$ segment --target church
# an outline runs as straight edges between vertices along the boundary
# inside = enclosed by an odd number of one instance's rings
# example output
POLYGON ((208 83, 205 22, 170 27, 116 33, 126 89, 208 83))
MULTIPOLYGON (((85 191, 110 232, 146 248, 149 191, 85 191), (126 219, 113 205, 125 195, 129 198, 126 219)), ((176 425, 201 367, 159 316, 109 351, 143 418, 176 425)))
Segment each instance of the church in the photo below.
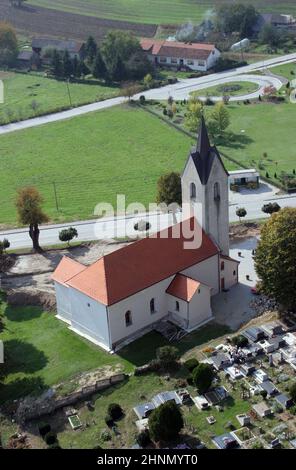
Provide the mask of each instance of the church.
POLYGON ((202 117, 196 146, 190 152, 184 170, 181 176, 183 216, 181 222, 167 229, 135 242, 104 256, 89 266, 85 266, 67 257, 63 257, 52 276, 55 286, 57 306, 57 317, 69 324, 70 329, 108 351, 116 351, 129 342, 155 328, 160 321, 166 320, 189 332, 202 326, 213 319, 211 304, 211 298, 223 290, 230 288, 238 282, 238 261, 229 257, 229 216, 228 175, 216 146, 211 146, 205 123, 202 117), (191 239, 199 239, 199 244, 190 243, 191 239))

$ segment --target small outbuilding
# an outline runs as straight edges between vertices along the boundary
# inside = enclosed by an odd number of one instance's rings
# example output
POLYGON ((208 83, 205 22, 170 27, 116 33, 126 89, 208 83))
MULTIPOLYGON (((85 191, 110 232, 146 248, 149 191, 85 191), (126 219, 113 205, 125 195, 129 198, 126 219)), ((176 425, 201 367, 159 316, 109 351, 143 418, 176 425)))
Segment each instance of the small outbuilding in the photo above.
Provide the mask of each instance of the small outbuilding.
POLYGON ((261 418, 263 418, 271 415, 272 413, 272 412, 271 408, 263 401, 259 403, 252 406, 252 408, 257 415, 261 418))
POLYGON ((275 396, 275 398, 276 402, 280 405, 285 409, 286 409, 290 408, 293 404, 293 400, 286 395, 284 394, 279 394, 275 396))
POLYGON ((247 186, 251 183, 252 185, 259 186, 259 172, 255 169, 244 169, 246 170, 241 170, 229 171, 229 181, 230 185, 247 186))

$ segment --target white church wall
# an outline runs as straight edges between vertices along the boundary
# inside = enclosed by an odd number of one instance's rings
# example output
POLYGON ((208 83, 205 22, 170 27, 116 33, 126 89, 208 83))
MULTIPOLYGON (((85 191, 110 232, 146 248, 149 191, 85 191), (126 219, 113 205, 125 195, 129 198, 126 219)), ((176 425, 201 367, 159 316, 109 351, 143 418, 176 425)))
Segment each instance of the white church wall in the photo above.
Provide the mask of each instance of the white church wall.
POLYGON ((107 314, 107 310, 106 306, 80 292, 73 288, 70 288, 71 309, 72 313, 71 324, 72 328, 77 332, 87 337, 95 342, 100 343, 108 349, 110 348, 109 339, 109 331, 107 314))
POLYGON ((131 335, 133 335, 139 330, 147 327, 160 320, 160 319, 168 314, 167 297, 166 291, 174 276, 168 278, 123 300, 115 304, 108 307, 111 340, 112 344, 118 343, 131 335), (125 319, 125 315, 127 311, 131 312, 132 323, 128 326, 126 326, 125 319), (150 313, 150 302, 152 298, 154 298, 155 304, 155 313, 150 313))
POLYGON ((57 282, 54 282, 56 297, 57 309, 57 313, 59 317, 69 323, 71 320, 71 306, 70 301, 69 288, 68 287, 57 282))
POLYGON ((211 299, 211 290, 208 286, 200 285, 199 291, 196 292, 189 303, 189 324, 188 328, 192 328, 211 319, 212 318, 211 299))
POLYGON ((223 261, 224 263, 224 270, 221 270, 221 279, 224 278, 224 285, 226 289, 228 289, 234 285, 237 284, 238 280, 238 274, 239 264, 234 261, 229 260, 224 258, 225 259, 221 258, 220 261, 220 266, 223 261))
POLYGON ((168 311, 170 315, 173 320, 174 321, 184 328, 188 328, 188 316, 189 312, 188 307, 188 303, 184 300, 178 298, 169 294, 167 294, 167 301, 168 311), (177 308, 176 302, 178 302, 179 306, 179 311, 177 308))
POLYGON ((218 255, 215 255, 205 260, 182 271, 182 274, 186 274, 185 275, 201 282, 213 288, 212 291, 212 295, 213 295, 219 292, 219 262, 218 255))

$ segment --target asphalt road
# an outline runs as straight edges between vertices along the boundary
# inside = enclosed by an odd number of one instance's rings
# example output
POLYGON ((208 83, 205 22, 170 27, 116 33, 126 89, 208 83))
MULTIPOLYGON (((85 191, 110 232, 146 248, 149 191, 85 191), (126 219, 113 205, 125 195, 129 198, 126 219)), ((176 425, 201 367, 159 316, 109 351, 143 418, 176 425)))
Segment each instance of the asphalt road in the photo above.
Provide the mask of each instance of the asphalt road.
MULTIPOLYGON (((181 99, 188 98, 190 92, 217 85, 233 79, 237 81, 246 79, 245 74, 258 70, 263 70, 267 67, 296 61, 296 53, 293 53, 264 61, 260 61, 252 64, 225 72, 217 73, 194 79, 184 79, 173 85, 150 90, 142 93, 148 99, 167 99, 170 95, 177 99, 181 99)), ((0 135, 63 120, 96 111, 109 108, 113 106, 121 104, 127 100, 123 97, 118 97, 75 108, 65 111, 10 124, 4 126, 0 126, 0 135)), ((280 88, 280 82, 278 78, 268 75, 256 77, 257 81, 260 77, 260 90, 265 86, 272 83, 276 88, 280 88)), ((235 100, 251 98, 255 97, 248 94, 238 98, 236 96, 235 100)), ((133 98, 139 99, 140 93, 133 98)), ((260 91, 254 94, 259 95, 260 91)))
MULTIPOLYGON (((107 217, 95 220, 80 221, 64 224, 41 226, 40 241, 41 245, 48 246, 60 243, 58 237, 59 231, 63 228, 71 226, 77 228, 79 236, 76 241, 87 241, 107 239, 120 238, 137 234, 133 228, 135 222, 144 218, 150 221, 152 233, 168 227, 181 219, 181 213, 177 214, 175 220, 171 214, 159 214, 154 212, 149 214, 139 214, 135 217, 130 215, 124 216, 120 216, 113 218, 107 217)), ((236 214, 237 207, 244 207, 247 211, 247 217, 243 220, 254 220, 270 217, 261 211, 261 208, 264 203, 277 201, 281 207, 296 207, 296 195, 290 196, 273 196, 270 198, 259 197, 255 199, 247 196, 243 201, 241 197, 238 203, 234 201, 230 203, 229 210, 229 218, 230 222, 238 221, 236 214)), ((14 229, 0 232, 0 241, 5 237, 8 238, 11 244, 11 249, 15 249, 31 247, 32 244, 26 228, 21 229, 14 229)))

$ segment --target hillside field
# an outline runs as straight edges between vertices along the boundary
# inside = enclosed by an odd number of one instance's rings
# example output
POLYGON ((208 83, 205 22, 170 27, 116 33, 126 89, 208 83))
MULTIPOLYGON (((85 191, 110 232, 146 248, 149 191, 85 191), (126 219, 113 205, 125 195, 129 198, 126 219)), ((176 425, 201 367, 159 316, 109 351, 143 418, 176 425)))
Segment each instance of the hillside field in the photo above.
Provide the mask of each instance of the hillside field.
MULTIPOLYGON (((213 0, 82 0, 29 0, 30 4, 59 10, 116 20, 125 20, 138 23, 173 24, 180 24, 188 21, 199 22, 208 14, 215 4, 222 3, 222 0, 217 1, 213 0)), ((240 3, 252 4, 256 6, 260 11, 292 14, 296 14, 296 5, 294 0, 285 0, 281 2, 273 0, 240 0, 240 3)), ((223 1, 223 3, 227 3, 227 0, 223 1)))

